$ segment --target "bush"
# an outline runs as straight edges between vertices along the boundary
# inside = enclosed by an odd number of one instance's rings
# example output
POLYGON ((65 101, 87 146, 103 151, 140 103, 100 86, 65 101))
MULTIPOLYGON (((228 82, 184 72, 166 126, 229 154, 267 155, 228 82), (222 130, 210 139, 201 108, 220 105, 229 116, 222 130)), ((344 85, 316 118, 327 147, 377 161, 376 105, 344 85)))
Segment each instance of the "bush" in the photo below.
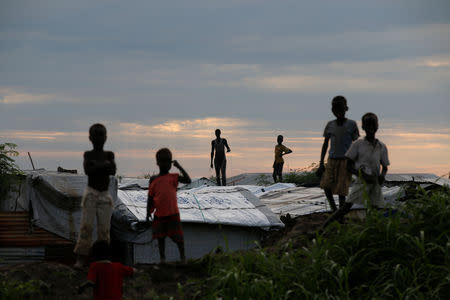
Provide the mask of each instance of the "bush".
POLYGON ((219 257, 209 257, 209 278, 197 283, 198 293, 196 297, 210 299, 298 299, 445 299, 450 293, 450 190, 447 188, 441 191, 432 193, 420 191, 415 200, 410 202, 402 213, 391 214, 387 218, 379 211, 369 210, 365 222, 342 225, 335 223, 322 234, 317 234, 309 246, 301 249, 293 249, 291 245, 279 245, 279 254, 259 249, 241 254, 225 254, 219 257))
POLYGON ((39 280, 31 280, 23 282, 12 280, 2 280, 0 283, 0 300, 12 300, 35 299, 44 299, 44 294, 48 294, 49 287, 43 282, 39 280))
POLYGON ((293 183, 298 186, 311 187, 315 186, 319 186, 320 182, 320 177, 317 176, 316 173, 318 166, 316 163, 312 163, 312 164, 306 167, 298 169, 291 169, 289 173, 283 176, 283 182, 288 183, 293 183))
POLYGON ((15 149, 18 145, 11 143, 4 143, 0 145, 0 200, 7 195, 10 190, 12 185, 17 182, 18 178, 17 175, 21 175, 22 171, 17 167, 13 158, 11 158, 20 155, 15 149))

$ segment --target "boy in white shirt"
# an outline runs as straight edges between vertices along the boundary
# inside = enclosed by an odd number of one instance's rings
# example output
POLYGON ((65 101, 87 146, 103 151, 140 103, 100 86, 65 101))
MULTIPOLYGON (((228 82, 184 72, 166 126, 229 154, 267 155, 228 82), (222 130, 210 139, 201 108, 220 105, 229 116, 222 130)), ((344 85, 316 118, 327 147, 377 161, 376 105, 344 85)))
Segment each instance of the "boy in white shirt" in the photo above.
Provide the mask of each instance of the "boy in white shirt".
POLYGON ((350 172, 358 176, 358 178, 352 187, 346 203, 328 219, 322 227, 323 229, 330 223, 335 220, 341 220, 349 211, 354 203, 363 204, 367 207, 379 207, 383 202, 383 196, 381 190, 381 186, 385 179, 386 174, 388 170, 389 161, 387 148, 385 144, 374 137, 378 128, 378 117, 373 113, 366 113, 362 118, 362 128, 366 133, 366 137, 359 139, 353 143, 345 155, 347 159, 347 167, 350 172))

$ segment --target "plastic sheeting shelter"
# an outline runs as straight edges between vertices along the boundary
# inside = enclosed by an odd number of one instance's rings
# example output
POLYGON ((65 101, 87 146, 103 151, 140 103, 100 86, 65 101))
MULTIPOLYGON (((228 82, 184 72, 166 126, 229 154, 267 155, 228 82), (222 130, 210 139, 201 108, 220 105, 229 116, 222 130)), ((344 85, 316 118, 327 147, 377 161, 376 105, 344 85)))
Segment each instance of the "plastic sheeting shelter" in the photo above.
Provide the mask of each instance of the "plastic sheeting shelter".
MULTIPOLYGON (((177 191, 178 202, 185 240, 186 258, 198 258, 220 247, 224 250, 242 250, 251 248, 255 246, 255 241, 260 241, 265 230, 285 227, 279 218, 258 199, 252 192, 245 188, 236 186, 237 187, 201 187, 188 190, 177 191)), ((132 264, 159 262, 159 255, 157 241, 152 241, 152 235, 150 226, 144 223, 146 216, 147 190, 118 190, 118 203, 114 208, 112 227, 114 234, 119 240, 129 243, 126 255, 132 264)), ((166 260, 171 261, 178 260, 179 256, 178 251, 174 243, 166 242, 166 260)))
MULTIPOLYGON (((52 171, 39 170, 35 171, 26 171, 26 176, 18 188, 18 191, 8 197, 2 204, 0 208, 3 211, 29 211, 32 215, 32 223, 53 233, 68 240, 76 241, 81 219, 81 201, 87 182, 87 177, 83 175, 70 174, 66 173, 59 173, 52 171)), ((114 203, 117 201, 117 183, 115 177, 111 176, 110 180, 109 191, 113 198, 114 203)), ((96 232, 94 232, 94 239, 96 236, 96 232)))

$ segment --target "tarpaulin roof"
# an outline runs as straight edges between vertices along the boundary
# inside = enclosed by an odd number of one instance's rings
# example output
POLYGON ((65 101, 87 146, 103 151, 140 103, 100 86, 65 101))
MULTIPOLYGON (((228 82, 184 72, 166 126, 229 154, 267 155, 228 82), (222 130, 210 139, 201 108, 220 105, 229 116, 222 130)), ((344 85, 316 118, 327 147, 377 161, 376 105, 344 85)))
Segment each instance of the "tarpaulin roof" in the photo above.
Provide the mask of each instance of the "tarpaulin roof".
MULTIPOLYGON (((188 190, 177 191, 178 205, 182 222, 203 223, 267 228, 284 226, 277 216, 269 209, 251 192, 247 189, 239 186, 225 187, 219 187, 201 187, 188 190)), ((134 215, 136 222, 144 222, 146 217, 147 191, 143 190, 118 190, 118 205, 124 205, 134 215)))

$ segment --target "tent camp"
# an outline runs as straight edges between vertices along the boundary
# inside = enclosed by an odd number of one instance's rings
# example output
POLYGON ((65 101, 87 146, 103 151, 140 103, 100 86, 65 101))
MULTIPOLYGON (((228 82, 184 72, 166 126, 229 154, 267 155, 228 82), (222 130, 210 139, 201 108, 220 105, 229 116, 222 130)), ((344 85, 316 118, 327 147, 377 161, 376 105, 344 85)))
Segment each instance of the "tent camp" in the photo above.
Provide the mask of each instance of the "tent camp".
MULTIPOLYGON (((319 212, 329 211, 328 203, 322 190, 316 187, 297 187, 293 184, 284 183, 262 186, 256 184, 261 178, 260 174, 243 174, 236 177, 236 182, 241 181, 245 184, 225 187, 215 186, 210 180, 203 178, 191 185, 180 188, 178 192, 178 202, 186 242, 186 254, 188 258, 200 257, 218 248, 225 250, 239 250, 254 247, 256 242, 263 238, 267 230, 280 228, 284 226, 279 217, 288 213, 293 217, 319 212)), ((73 247, 79 228, 81 213, 80 206, 81 198, 87 183, 87 176, 38 170, 27 171, 17 190, 10 193, 0 204, 0 263, 31 261, 66 257, 72 254, 73 247)), ((156 240, 152 241, 150 224, 145 223, 148 179, 123 178, 119 184, 112 176, 109 189, 114 198, 114 209, 111 223, 112 241, 116 257, 129 264, 150 263, 158 262, 159 258, 156 240)), ((405 195, 405 185, 415 183, 424 188, 432 188, 450 184, 450 180, 438 177, 432 174, 388 174, 383 192, 387 206, 399 205, 397 199, 405 195)), ((177 249, 173 243, 168 242, 166 247, 167 261, 179 259, 177 249)))
MULTIPOLYGON (((71 247, 77 238, 81 215, 80 203, 87 181, 87 176, 39 170, 27 172, 17 191, 10 194, 0 205, 0 210, 9 217, 1 219, 6 221, 0 232, 0 253, 4 261, 24 261, 28 254, 32 254, 34 260, 44 259, 50 255, 53 244, 65 243, 71 247), (44 241, 39 239, 38 231, 43 230, 53 238, 44 241), (13 246, 22 250, 12 249, 13 246), (17 257, 19 252, 24 254, 17 257)), ((256 246, 254 242, 261 239, 267 229, 284 227, 280 221, 252 192, 240 187, 208 187, 209 182, 200 181, 197 188, 180 190, 178 196, 181 217, 185 234, 187 258, 199 257, 219 247, 225 250, 247 249, 256 246)), ((111 222, 113 245, 121 251, 115 253, 123 260, 130 264, 143 263, 151 263, 159 261, 158 251, 156 243, 151 241, 151 228, 145 222, 148 179, 128 179, 121 183, 118 191, 116 178, 111 177, 109 190, 114 199, 114 210, 111 222)), ((172 244, 167 242, 167 261, 178 259, 178 255, 172 244)))
MULTIPOLYGON (((87 181, 87 176, 67 173, 60 173, 41 169, 34 171, 25 171, 25 176, 18 185, 0 204, 2 215, 0 235, 0 254, 3 261, 26 261, 33 256, 33 260, 41 260, 52 257, 72 255, 73 245, 77 238, 81 216, 80 203, 87 181), (58 245, 66 245, 63 252, 54 254, 58 245)), ((111 177, 109 189, 114 201, 117 202, 117 183, 115 177, 111 177)), ((97 233, 94 232, 94 239, 97 233)))
MULTIPOLYGON (((218 248, 225 250, 240 250, 255 247, 255 241, 260 241, 264 234, 265 230, 280 228, 284 226, 277 216, 269 209, 250 191, 242 187, 213 187, 204 186, 187 190, 180 190, 177 195, 185 239, 186 258, 198 258, 218 248)), ((145 223, 146 213, 147 191, 138 189, 132 190, 118 190, 118 201, 115 207, 112 220, 112 232, 119 240, 128 244, 125 248, 127 263, 133 264, 159 262, 157 242, 152 240, 151 227, 145 223)), ((166 255, 168 261, 178 260, 178 251, 174 243, 166 243, 166 255)))

